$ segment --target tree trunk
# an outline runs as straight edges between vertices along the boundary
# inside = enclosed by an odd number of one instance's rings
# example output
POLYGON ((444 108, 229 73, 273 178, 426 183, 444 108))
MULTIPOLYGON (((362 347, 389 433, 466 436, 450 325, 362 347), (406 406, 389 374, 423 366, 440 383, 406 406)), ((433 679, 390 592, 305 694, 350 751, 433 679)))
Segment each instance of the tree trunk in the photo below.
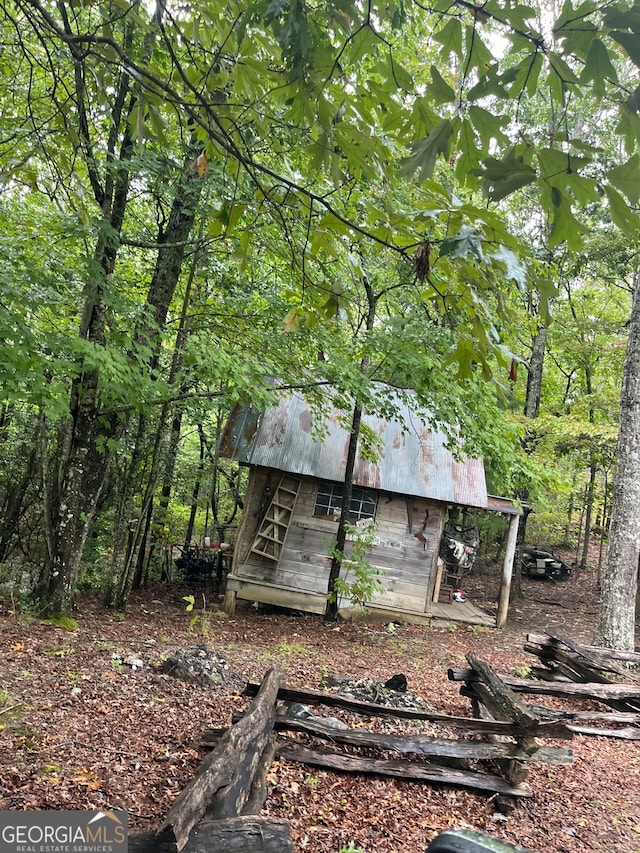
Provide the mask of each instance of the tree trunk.
MULTIPOLYGON (((70 398, 70 416, 56 473, 50 470, 44 457, 43 468, 45 515, 44 519, 47 553, 37 584, 36 593, 44 614, 70 613, 85 543, 111 459, 108 440, 118 434, 118 420, 115 415, 107 416, 100 413, 99 369, 93 367, 83 371, 73 383, 70 398)), ((133 147, 131 139, 126 134, 121 151, 117 182, 112 203, 103 220, 102 236, 98 240, 89 279, 85 287, 85 301, 79 336, 99 348, 106 344, 106 310, 103 299, 106 287, 114 271, 118 245, 112 236, 106 240, 107 229, 119 236, 122 226, 129 188, 129 161, 133 147)))
MULTIPOLYGON (((531 353, 528 369, 524 416, 530 419, 538 419, 540 404, 547 336, 547 327, 538 316, 537 330, 532 338, 531 353)), ((523 551, 526 541, 526 532, 528 516, 533 510, 525 505, 518 531, 514 561, 514 568, 510 590, 510 602, 518 602, 523 600, 522 581, 522 573, 521 569, 523 551)), ((529 496, 528 489, 522 489, 519 494, 520 499, 525 503, 529 496)))
MULTIPOLYGON (((531 506, 523 505, 523 513, 519 524, 516 542, 516 547, 514 559, 514 566, 510 590, 510 602, 514 603, 521 602, 524 598, 522 590, 522 562, 523 552, 526 541, 526 534, 528 518, 532 511, 531 506)), ((520 498, 527 499, 520 495, 520 498)))
MULTIPOLYGON (((58 487, 48 482, 48 559, 41 575, 38 592, 44 611, 49 613, 70 612, 86 538, 111 460, 110 440, 119 439, 126 423, 121 415, 105 415, 99 408, 99 373, 97 369, 84 374, 75 386, 72 396, 72 425, 69 444, 58 475, 58 487)), ((154 371, 160 349, 160 337, 179 276, 186 243, 193 223, 202 185, 202 176, 192 147, 178 185, 167 227, 159 242, 167 244, 160 248, 147 300, 148 314, 136 331, 132 359, 141 346, 151 352, 149 370, 154 371)), ((102 299, 103 281, 89 283, 85 313, 87 320, 86 338, 100 345, 105 343, 105 309, 102 299)), ((128 173, 123 168, 110 225, 119 234, 124 214, 128 185, 128 173)), ((96 258, 105 280, 112 274, 115 265, 116 249, 111 239, 107 245, 99 245, 96 258)), ((119 591, 113 600, 122 606, 130 589, 130 577, 115 578, 115 584, 119 591)))
POLYGON ((525 416, 531 419, 536 419, 539 415, 544 364, 547 336, 547 327, 541 321, 532 340, 532 352, 528 367, 528 371, 525 406, 524 412, 525 416))
POLYGON ((202 425, 198 423, 198 429, 200 446, 199 449, 199 461, 195 479, 192 491, 192 497, 190 514, 187 529, 185 536, 185 544, 189 544, 193 535, 198 506, 198 502, 203 474, 204 474, 205 452, 205 445, 202 425))
POLYGON ((338 593, 336 589, 336 582, 339 577, 345 550, 347 530, 353 485, 353 474, 355 466, 356 454, 362 416, 362 406, 356 405, 353 412, 345 472, 342 504, 334 553, 331 563, 328 585, 328 594, 325 615, 328 620, 336 620, 338 616, 338 593))
POLYGON ((572 481, 567 512, 567 517, 565 529, 564 542, 568 546, 571 541, 571 529, 575 497, 575 492, 577 481, 577 474, 574 468, 572 475, 572 481))
POLYGON ((640 272, 634 275, 634 289, 627 352, 625 357, 621 396, 619 434, 617 448, 617 465, 614 478, 611 521, 606 565, 603 575, 598 620, 595 635, 596 645, 623 650, 633 650, 635 642, 635 613, 640 545, 640 272))
MULTIPOLYGON (((584 536, 582 548, 582 552, 579 565, 581 569, 587 569, 587 562, 591 539, 591 523, 593 511, 596 478, 597 474, 597 467, 594 461, 590 465, 590 477, 586 493, 586 502, 584 524, 584 536)), ((591 454, 592 460, 593 454, 591 454)))
POLYGON ((2 497, 0 508, 0 564, 5 562, 16 539, 19 526, 19 520, 22 514, 28 489, 34 480, 38 480, 37 450, 38 446, 38 435, 41 429, 39 425, 35 431, 35 435, 31 442, 21 473, 15 481, 9 483, 2 497))
MULTIPOLYGON (((353 412, 345 470, 343 499, 334 554, 332 558, 328 583, 328 593, 325 614, 327 619, 334 620, 338 619, 338 597, 336 586, 344 556, 347 532, 346 526, 349 520, 350 507, 353 485, 353 476, 363 411, 362 406, 356 403, 353 412)), ((366 330, 368 334, 373 330, 377 303, 377 298, 367 276, 363 275, 363 283, 367 299, 366 330)), ((368 359, 365 355, 361 362, 360 369, 363 374, 367 372, 368 364, 368 359)))

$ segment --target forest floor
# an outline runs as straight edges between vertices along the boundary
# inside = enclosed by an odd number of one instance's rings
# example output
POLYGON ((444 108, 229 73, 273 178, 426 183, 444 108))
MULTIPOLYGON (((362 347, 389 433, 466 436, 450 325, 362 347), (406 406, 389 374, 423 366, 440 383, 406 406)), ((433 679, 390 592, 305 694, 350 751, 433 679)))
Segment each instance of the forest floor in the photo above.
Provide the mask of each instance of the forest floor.
MULTIPOLYGON (((260 681, 268 668, 278 664, 290 686, 318 688, 326 672, 382 681, 399 672, 406 674, 410 690, 438 711, 471 717, 470 701, 459 695, 459 685, 447 680, 447 668, 466 666, 465 655, 471 650, 502 674, 521 674, 538 661, 522 649, 527 633, 552 626, 574 640, 591 643, 597 608, 594 571, 575 571, 566 582, 523 580, 525 602, 512 606, 505 630, 450 625, 428 628, 402 624, 390 632, 385 625, 358 623, 327 624, 318 617, 240 608, 232 620, 216 613, 210 602, 194 624, 182 597, 190 591, 177 586, 159 586, 134 594, 126 614, 105 610, 93 594, 79 598, 75 629, 67 630, 12 611, 10 600, 0 600, 0 809, 125 809, 129 815, 130 833, 155 830, 184 785, 192 778, 204 753, 200 737, 207 728, 230 725, 233 712, 245 708, 249 701, 240 694, 247 680, 260 681), (227 661, 227 678, 219 687, 188 684, 158 672, 157 665, 175 649, 191 648, 200 643, 227 661), (143 663, 135 669, 122 662, 132 655, 143 663)), ((278 760, 271 770, 265 813, 290 820, 297 852, 336 853, 351 841, 368 853, 423 852, 436 835, 449 828, 475 828, 542 853, 575 853, 579 851, 640 852, 640 742, 578 735, 569 745, 575 757, 571 766, 532 765, 528 781, 534 794, 507 817, 497 812, 491 795, 455 787, 335 773, 278 760)), ((498 572, 474 579, 475 595, 495 598, 498 572)))

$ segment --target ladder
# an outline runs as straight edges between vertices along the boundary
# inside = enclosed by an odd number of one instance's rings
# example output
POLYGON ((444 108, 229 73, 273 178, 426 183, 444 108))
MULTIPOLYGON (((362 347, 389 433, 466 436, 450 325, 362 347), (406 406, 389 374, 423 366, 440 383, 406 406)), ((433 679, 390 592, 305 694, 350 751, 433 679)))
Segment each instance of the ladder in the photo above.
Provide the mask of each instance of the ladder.
POLYGON ((250 548, 250 552, 278 563, 284 544, 287 531, 289 527, 300 485, 300 481, 296 478, 284 475, 277 487, 250 548))

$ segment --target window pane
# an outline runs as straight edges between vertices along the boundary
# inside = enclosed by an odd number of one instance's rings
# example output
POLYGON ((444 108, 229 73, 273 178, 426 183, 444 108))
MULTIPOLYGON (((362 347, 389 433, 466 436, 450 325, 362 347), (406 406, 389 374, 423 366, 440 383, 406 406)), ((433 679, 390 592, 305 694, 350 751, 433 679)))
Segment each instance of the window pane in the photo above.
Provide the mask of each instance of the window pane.
MULTIPOLYGON (((322 481, 318 486, 315 505, 314 514, 320 516, 334 516, 339 514, 342 507, 344 489, 342 484, 334 484, 322 481)), ((349 516, 351 521, 354 522, 362 518, 374 518, 377 504, 377 496, 375 492, 365 490, 358 487, 353 487, 349 516)))

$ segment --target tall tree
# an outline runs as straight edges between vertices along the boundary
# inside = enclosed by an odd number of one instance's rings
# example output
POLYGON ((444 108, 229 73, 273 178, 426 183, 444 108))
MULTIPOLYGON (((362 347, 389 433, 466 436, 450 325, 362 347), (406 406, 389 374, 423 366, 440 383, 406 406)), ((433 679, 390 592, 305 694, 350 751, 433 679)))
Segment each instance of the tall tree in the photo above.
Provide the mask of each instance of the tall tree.
POLYGON ((616 469, 614 478, 612 511, 606 568, 602 578, 602 588, 595 642, 602 646, 631 651, 635 648, 635 608, 640 551, 640 273, 636 271, 633 280, 633 300, 629 328, 629 333, 620 401, 620 419, 616 469))

